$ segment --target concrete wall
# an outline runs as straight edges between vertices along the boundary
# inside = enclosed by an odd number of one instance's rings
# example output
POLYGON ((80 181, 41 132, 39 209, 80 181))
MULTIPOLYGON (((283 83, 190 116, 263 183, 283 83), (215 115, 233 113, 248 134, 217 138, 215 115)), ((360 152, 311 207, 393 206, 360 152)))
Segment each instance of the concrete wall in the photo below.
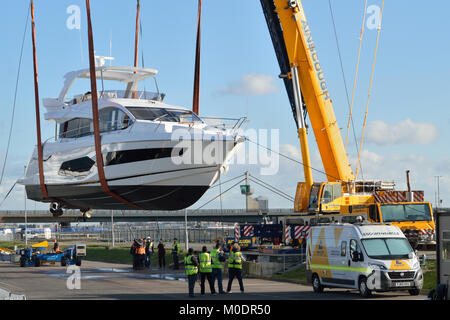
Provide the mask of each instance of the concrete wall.
MULTIPOLYGON (((260 278, 266 278, 270 277, 280 270, 282 270, 283 266, 281 263, 271 262, 264 262, 244 261, 242 271, 243 275, 251 277, 260 278)), ((224 274, 228 274, 228 267, 226 263, 223 270, 224 274)))
POLYGON ((269 277, 270 277, 274 274, 279 271, 283 268, 283 265, 279 263, 275 262, 257 262, 249 261, 251 262, 246 262, 246 263, 248 267, 248 275, 252 277, 264 278, 269 277))

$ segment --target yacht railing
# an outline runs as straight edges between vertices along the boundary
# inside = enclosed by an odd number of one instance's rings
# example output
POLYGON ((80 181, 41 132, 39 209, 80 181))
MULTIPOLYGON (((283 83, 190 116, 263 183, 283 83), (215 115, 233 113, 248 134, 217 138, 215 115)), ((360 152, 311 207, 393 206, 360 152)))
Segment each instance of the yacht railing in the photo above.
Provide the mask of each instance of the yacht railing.
MULTIPOLYGON (((165 97, 165 93, 160 93, 148 91, 135 91, 131 92, 126 90, 105 90, 98 92, 98 98, 101 99, 105 98, 116 99, 120 99, 125 98, 132 99, 145 100, 162 101, 165 97), (136 98, 134 98, 134 92, 136 92, 136 98)), ((91 100, 92 96, 90 92, 80 95, 76 96, 71 100, 66 103, 72 105, 91 100)))
POLYGON ((234 132, 238 131, 245 123, 248 123, 247 117, 235 118, 212 117, 211 117, 201 117, 201 118, 207 125, 218 128, 224 129, 228 129, 234 132))

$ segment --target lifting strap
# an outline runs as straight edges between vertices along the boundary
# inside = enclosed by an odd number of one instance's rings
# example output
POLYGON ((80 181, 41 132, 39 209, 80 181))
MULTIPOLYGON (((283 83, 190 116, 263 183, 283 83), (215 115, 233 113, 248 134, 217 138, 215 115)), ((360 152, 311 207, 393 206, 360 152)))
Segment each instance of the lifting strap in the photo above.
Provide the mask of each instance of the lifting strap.
POLYGON ((89 56, 90 74, 92 102, 93 123, 94 129, 95 150, 96 154, 96 160, 99 178, 101 186, 103 192, 127 205, 140 210, 147 210, 137 205, 132 203, 111 191, 105 178, 103 159, 101 149, 101 139, 99 127, 98 100, 97 93, 95 64, 94 49, 92 27, 90 9, 90 1, 86 0, 86 5, 88 29, 89 56))
POLYGON ((36 48, 35 25, 34 8, 34 4, 33 0, 31 0, 31 15, 32 35, 33 55, 34 77, 35 99, 36 126, 37 134, 37 143, 38 161, 39 179, 43 197, 44 199, 48 199, 48 194, 45 182, 43 168, 43 151, 41 138, 40 115, 39 101, 38 80, 37 61, 36 48))
MULTIPOLYGON (((136 21, 135 40, 135 50, 134 63, 134 67, 138 68, 138 57, 139 37, 139 28, 140 8, 140 0, 137 0, 137 8, 136 21)), ((137 86, 133 94, 133 98, 136 99, 137 97, 137 86)))
POLYGON ((198 0, 198 10, 197 33, 196 45, 195 68, 194 82, 193 103, 193 112, 198 115, 199 113, 199 101, 200 79, 200 59, 201 49, 200 51, 201 43, 201 14, 202 0, 198 0))
POLYGON ((37 143, 38 161, 39 179, 43 197, 44 199, 48 199, 52 201, 71 208, 77 208, 81 209, 80 207, 74 206, 63 201, 52 197, 49 198, 47 188, 45 184, 45 180, 43 166, 43 147, 41 137, 40 115, 39 94, 38 78, 37 63, 36 44, 35 27, 34 4, 33 0, 31 0, 30 3, 31 15, 32 37, 33 55, 34 77, 35 99, 36 126, 37 134, 37 143))

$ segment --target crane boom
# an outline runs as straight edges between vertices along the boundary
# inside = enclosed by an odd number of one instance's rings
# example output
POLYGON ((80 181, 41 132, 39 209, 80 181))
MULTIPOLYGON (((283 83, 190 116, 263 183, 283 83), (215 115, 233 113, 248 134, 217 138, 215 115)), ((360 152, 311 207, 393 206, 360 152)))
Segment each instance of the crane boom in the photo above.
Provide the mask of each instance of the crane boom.
POLYGON ((359 215, 372 222, 387 222, 398 226, 413 244, 431 240, 435 229, 431 204, 424 201, 424 191, 394 191, 395 182, 382 181, 356 181, 350 166, 325 79, 324 74, 304 11, 300 0, 260 0, 272 40, 293 113, 297 126, 302 152, 303 165, 305 176, 305 182, 298 182, 294 208, 294 212, 303 212, 302 221, 315 221, 318 214, 325 214, 329 217, 323 217, 324 222, 331 221, 347 222, 359 215), (311 172, 305 120, 306 106, 328 182, 313 182, 311 172), (416 236, 420 234, 427 236, 416 236))
MULTIPOLYGON (((292 68, 297 68, 301 94, 308 109, 309 116, 328 181, 351 181, 355 179, 349 163, 338 124, 335 115, 322 68, 319 61, 315 45, 301 3, 297 1, 275 0, 260 0, 263 8, 272 38, 278 39, 274 45, 281 71, 292 78, 292 68)), ((295 112, 294 93, 295 89, 289 82, 285 80, 288 94, 296 121, 298 126, 299 115, 295 112)))

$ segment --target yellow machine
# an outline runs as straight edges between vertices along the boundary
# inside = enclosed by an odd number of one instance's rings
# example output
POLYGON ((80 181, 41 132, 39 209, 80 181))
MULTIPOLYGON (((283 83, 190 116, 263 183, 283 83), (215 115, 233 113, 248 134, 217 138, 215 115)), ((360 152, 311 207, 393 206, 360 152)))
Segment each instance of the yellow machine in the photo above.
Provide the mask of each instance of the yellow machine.
POLYGON ((311 217, 321 214, 334 215, 359 214, 369 221, 391 223, 401 228, 410 239, 414 238, 423 242, 431 240, 435 227, 430 203, 424 201, 423 191, 394 191, 394 182, 374 181, 357 181, 352 171, 337 122, 321 64, 301 2, 296 0, 260 0, 281 70, 281 77, 284 81, 298 130, 301 147, 305 181, 298 183, 295 200, 295 212, 303 212, 311 217), (328 182, 314 182, 313 180, 307 139, 306 112, 307 110, 327 178, 328 182))

